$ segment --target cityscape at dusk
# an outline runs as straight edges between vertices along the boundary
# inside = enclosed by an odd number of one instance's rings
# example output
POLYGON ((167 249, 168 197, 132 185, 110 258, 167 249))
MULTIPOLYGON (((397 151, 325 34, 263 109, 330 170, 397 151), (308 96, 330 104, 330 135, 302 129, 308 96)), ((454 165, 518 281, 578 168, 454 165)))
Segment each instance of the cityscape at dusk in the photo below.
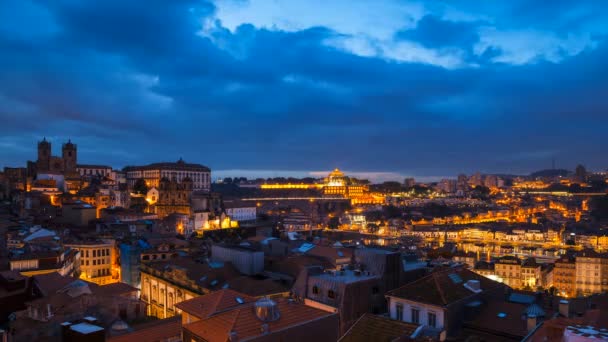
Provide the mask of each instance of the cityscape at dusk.
POLYGON ((151 1, 5 0, 0 1, 0 342, 64 341, 69 342, 229 342, 246 341, 333 342, 396 341, 523 342, 577 342, 608 341, 608 158, 608 1, 290 0, 155 0, 151 1))

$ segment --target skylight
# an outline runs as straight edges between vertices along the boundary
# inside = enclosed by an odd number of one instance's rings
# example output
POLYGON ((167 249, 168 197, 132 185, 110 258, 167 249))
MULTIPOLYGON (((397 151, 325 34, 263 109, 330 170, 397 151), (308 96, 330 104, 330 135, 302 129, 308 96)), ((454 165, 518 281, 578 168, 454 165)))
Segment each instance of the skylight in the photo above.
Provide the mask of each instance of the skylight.
POLYGON ((235 300, 238 302, 236 303, 243 304, 244 304, 244 300, 240 297, 236 297, 235 300))
POLYGON ((497 314, 497 317, 501 318, 505 318, 507 315, 506 313, 500 312, 497 314))
POLYGON ((456 273, 452 273, 447 276, 456 284, 459 284, 463 282, 462 278, 457 274, 456 273))

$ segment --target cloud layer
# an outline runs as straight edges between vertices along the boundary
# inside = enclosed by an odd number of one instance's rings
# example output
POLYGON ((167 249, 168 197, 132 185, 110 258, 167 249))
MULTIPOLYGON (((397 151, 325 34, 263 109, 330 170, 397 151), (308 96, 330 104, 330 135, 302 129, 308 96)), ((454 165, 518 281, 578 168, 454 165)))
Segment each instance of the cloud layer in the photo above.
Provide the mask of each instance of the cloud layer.
POLYGON ((35 157, 35 142, 45 136, 58 145, 69 138, 78 143, 80 160, 85 163, 103 163, 117 166, 183 158, 208 165, 215 170, 269 170, 304 171, 340 168, 360 172, 426 176, 450 175, 462 172, 526 172, 549 166, 553 157, 562 168, 582 163, 593 169, 605 169, 604 152, 608 144, 603 136, 608 126, 607 6, 597 1, 553 1, 550 7, 542 2, 517 0, 501 3, 458 2, 376 1, 372 7, 368 1, 219 0, 215 2, 189 0, 147 1, 145 5, 115 0, 89 2, 5 0, 0 8, 0 165, 20 165, 35 157))

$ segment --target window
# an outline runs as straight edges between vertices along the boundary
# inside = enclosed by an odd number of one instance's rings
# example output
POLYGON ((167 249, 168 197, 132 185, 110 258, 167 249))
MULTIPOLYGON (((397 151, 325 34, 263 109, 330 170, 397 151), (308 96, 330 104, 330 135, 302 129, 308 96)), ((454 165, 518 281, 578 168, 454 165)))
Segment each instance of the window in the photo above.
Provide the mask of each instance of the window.
POLYGON ((328 290, 328 298, 334 299, 335 297, 335 292, 332 290, 328 290))
POLYGON ((377 286, 373 286, 375 287, 372 287, 372 294, 378 294, 379 292, 379 288, 377 286))
POLYGON ((401 303, 397 303, 396 308, 396 320, 401 321, 403 321, 403 304, 401 303))
POLYGON ((312 291, 314 295, 319 294, 319 288, 317 286, 313 286, 313 287, 312 291))
POLYGON ((420 321, 419 316, 420 312, 419 309, 415 308, 412 308, 411 311, 411 322, 417 324, 419 324, 420 321))
POLYGON ((436 326, 436 314, 434 313, 429 312, 428 315, 428 325, 431 327, 435 328, 436 326))
POLYGON ((93 257, 96 257, 97 255, 96 251, 97 252, 98 251, 94 250, 92 252, 93 257))

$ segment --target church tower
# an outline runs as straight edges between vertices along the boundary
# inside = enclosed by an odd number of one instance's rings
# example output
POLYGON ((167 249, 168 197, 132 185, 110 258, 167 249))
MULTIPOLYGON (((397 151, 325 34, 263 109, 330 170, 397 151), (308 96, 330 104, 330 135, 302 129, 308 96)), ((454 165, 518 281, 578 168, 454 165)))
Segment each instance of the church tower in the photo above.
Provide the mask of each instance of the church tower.
POLYGON ((43 140, 38 142, 38 159, 36 164, 38 172, 45 172, 50 169, 51 149, 51 143, 46 140, 44 137, 43 140))
POLYGON ((64 172, 75 172, 77 164, 77 146, 69 140, 67 143, 63 144, 62 149, 62 156, 64 167, 64 172))

